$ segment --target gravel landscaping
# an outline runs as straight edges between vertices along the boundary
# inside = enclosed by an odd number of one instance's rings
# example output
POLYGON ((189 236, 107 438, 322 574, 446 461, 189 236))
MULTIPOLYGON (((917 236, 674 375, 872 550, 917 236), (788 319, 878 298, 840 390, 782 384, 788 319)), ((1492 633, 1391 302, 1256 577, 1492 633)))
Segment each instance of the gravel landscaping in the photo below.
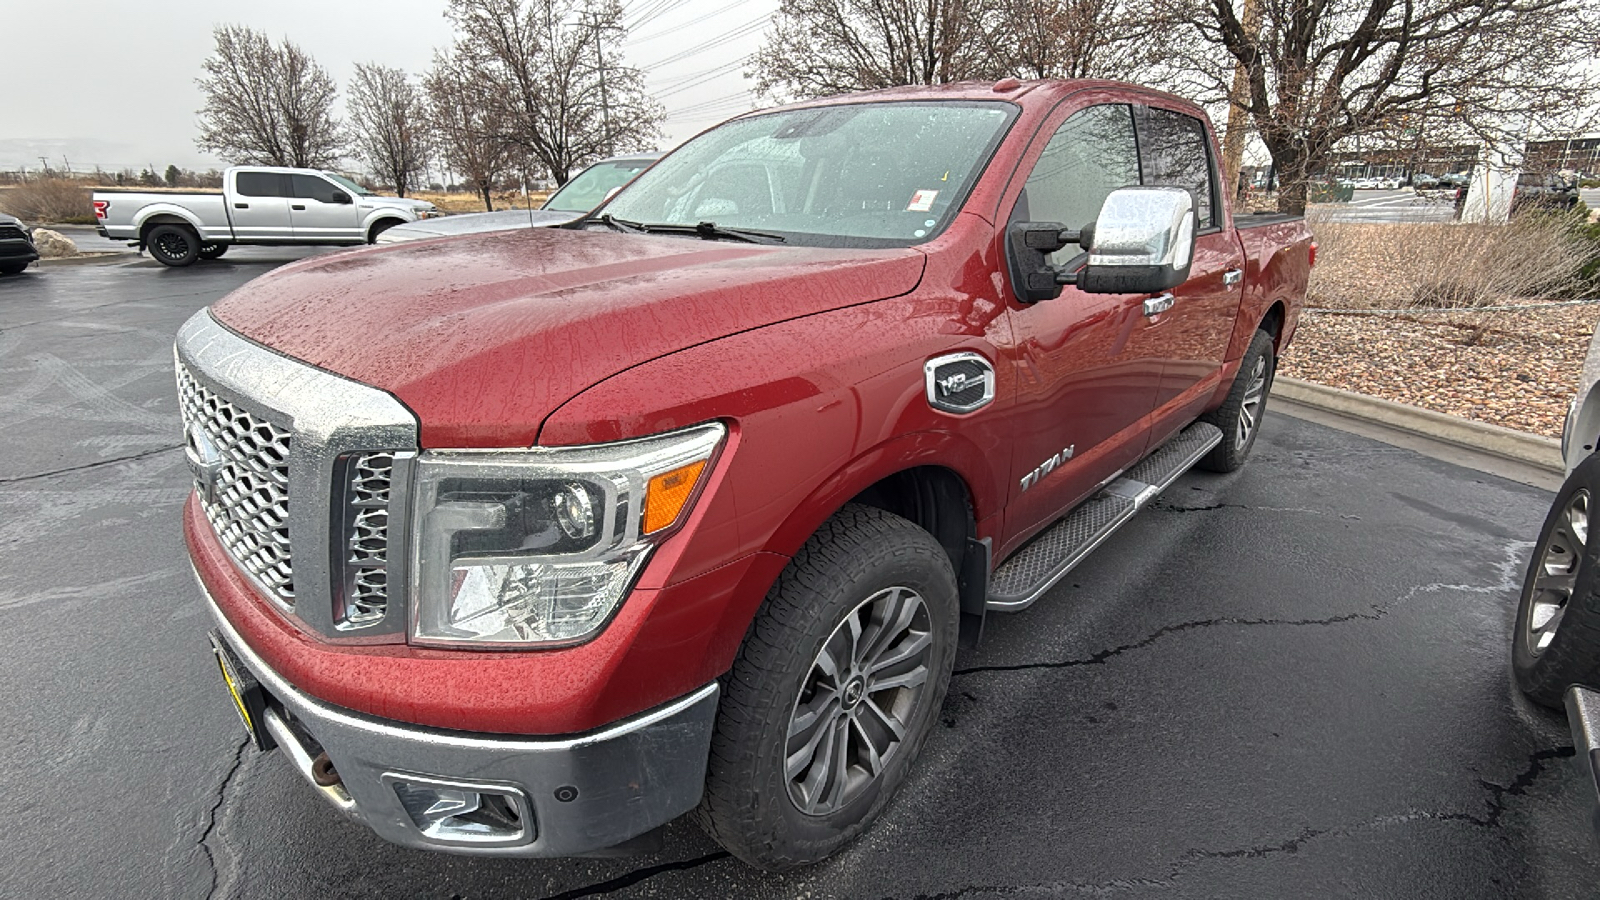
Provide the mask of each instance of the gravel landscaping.
POLYGON ((1540 435, 1559 437, 1600 310, 1600 303, 1561 306, 1539 305, 1542 297, 1574 295, 1574 275, 1593 249, 1547 221, 1521 219, 1500 227, 1438 223, 1376 224, 1312 222, 1319 248, 1308 304, 1293 343, 1281 363, 1280 374, 1540 435), (1483 311, 1470 306, 1525 306, 1514 311, 1483 311), (1407 310, 1397 314, 1374 314, 1370 310, 1407 310))
POLYGON ((1426 315, 1353 315, 1308 308, 1280 369, 1281 374, 1462 417, 1558 438, 1600 311, 1600 303, 1580 306, 1544 307, 1512 312, 1455 312, 1426 315))

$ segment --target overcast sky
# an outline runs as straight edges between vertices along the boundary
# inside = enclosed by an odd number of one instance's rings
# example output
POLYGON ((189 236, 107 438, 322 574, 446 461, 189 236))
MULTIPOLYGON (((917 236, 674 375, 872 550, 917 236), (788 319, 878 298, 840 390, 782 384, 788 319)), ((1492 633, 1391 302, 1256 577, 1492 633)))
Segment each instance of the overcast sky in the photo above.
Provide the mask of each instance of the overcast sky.
MULTIPOLYGON (((203 103, 195 81, 213 47, 211 31, 215 24, 235 23, 266 31, 275 42, 287 36, 314 56, 344 88, 357 62, 376 62, 419 75, 429 67, 434 51, 452 42, 443 0, 387 0, 363 2, 316 0, 170 0, 154 5, 123 0, 31 2, 4 0, 4 45, 0 55, 12 77, 0 108, 0 169, 37 168, 40 154, 49 156, 52 167, 62 166, 64 154, 74 170, 179 166, 203 168, 222 164, 194 148, 196 112, 203 103)), ((742 60, 761 46, 766 19, 777 6, 777 0, 623 0, 626 23, 635 22, 625 45, 627 63, 641 68, 667 111, 663 149, 757 103, 748 95, 742 60)))

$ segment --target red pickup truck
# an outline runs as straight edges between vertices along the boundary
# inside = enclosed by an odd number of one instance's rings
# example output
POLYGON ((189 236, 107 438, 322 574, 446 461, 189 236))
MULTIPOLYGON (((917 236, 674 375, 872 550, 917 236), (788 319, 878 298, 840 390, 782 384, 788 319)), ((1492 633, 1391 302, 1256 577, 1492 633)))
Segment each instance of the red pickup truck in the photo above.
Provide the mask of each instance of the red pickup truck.
POLYGON ((579 855, 648 845, 663 824, 693 810, 714 837, 749 863, 777 870, 822 859, 866 829, 904 780, 942 703, 958 646, 977 641, 986 614, 1025 608, 1187 468, 1237 469, 1254 443, 1277 358, 1294 333, 1314 252, 1302 220, 1233 216, 1217 170, 1215 138, 1200 108, 1169 95, 1117 82, 1008 80, 837 97, 744 115, 691 139, 585 218, 567 226, 373 248, 286 265, 194 315, 176 339, 177 377, 196 489, 182 517, 222 672, 256 747, 281 750, 332 806, 398 844, 501 857, 579 855))

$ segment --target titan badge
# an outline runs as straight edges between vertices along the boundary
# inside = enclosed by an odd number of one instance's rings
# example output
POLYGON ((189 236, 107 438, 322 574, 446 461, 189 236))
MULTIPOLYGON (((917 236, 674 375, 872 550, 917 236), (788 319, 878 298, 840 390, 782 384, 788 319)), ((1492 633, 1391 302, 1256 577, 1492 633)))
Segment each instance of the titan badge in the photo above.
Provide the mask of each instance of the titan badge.
POLYGON ((1075 452, 1075 444, 1068 446, 1054 454, 1020 480, 1021 491, 1025 491, 1041 480, 1061 464, 1071 459, 1075 452))

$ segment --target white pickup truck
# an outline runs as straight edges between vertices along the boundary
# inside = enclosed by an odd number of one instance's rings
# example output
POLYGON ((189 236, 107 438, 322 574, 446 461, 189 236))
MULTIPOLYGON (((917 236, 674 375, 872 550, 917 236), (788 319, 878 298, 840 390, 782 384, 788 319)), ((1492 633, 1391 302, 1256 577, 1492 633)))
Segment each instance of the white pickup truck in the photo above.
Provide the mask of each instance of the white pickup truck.
POLYGON ((232 244, 308 245, 355 245, 369 243, 390 227, 440 215, 435 205, 424 201, 378 196, 336 173, 307 169, 275 167, 230 167, 224 174, 224 190, 179 192, 97 190, 92 197, 100 235, 133 243, 167 266, 187 266, 200 259, 218 259, 232 244))

